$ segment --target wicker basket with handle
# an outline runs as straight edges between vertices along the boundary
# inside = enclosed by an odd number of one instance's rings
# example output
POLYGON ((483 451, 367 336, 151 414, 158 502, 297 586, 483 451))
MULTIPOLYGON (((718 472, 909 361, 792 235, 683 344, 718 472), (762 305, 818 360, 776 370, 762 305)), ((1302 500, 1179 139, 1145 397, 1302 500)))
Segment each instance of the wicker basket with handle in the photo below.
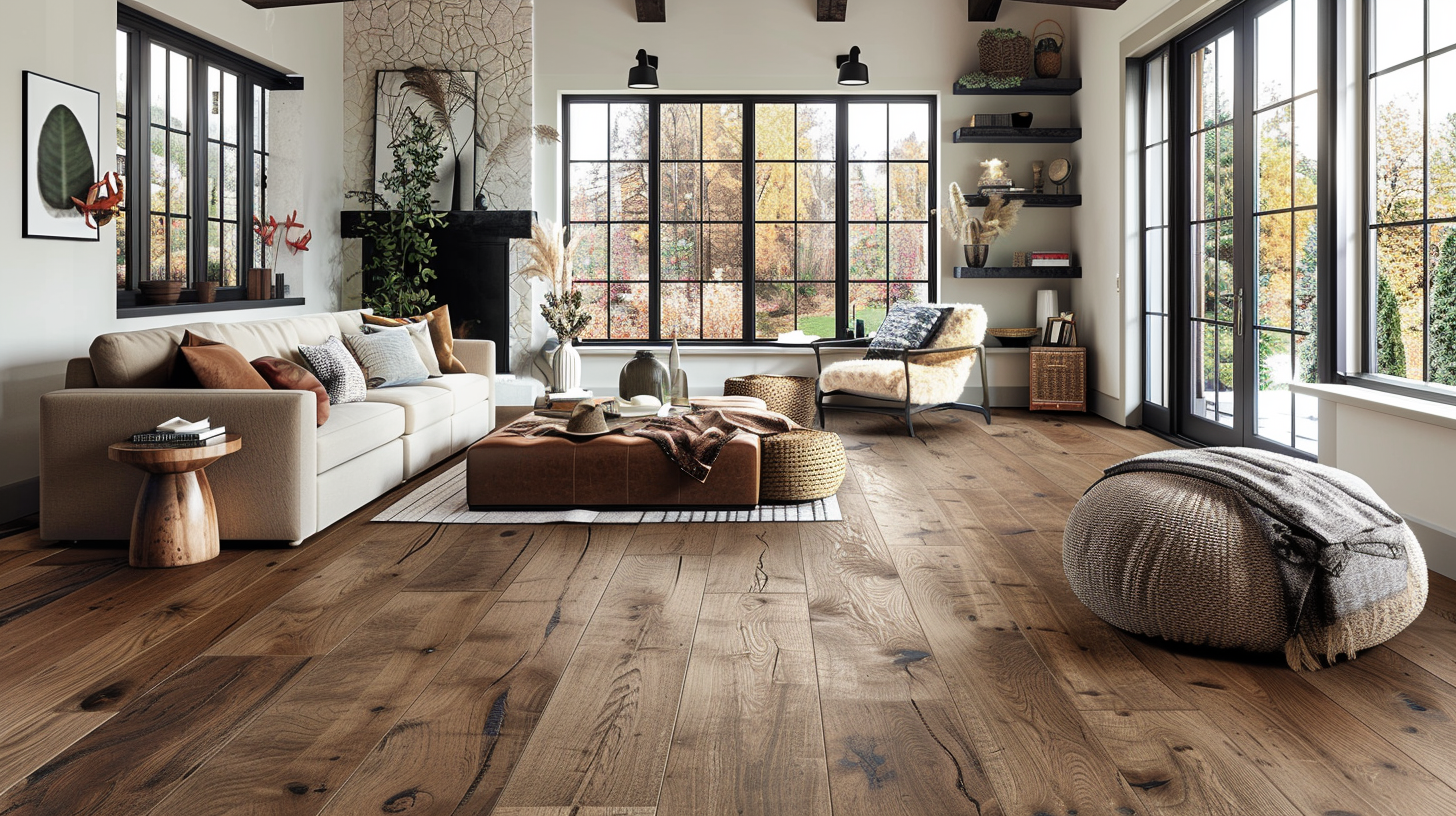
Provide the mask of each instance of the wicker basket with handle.
POLYGON ((1025 77, 1030 73, 1032 66, 1031 40, 1026 36, 1008 29, 991 29, 984 32, 978 40, 978 47, 981 71, 994 77, 1025 77))
POLYGON ((831 432, 801 429, 762 438, 760 488, 760 502, 801 502, 825 498, 836 494, 845 476, 847 467, 846 453, 838 435, 831 432))
POLYGON ((816 378, 810 377, 771 375, 748 375, 726 379, 723 392, 725 396, 747 396, 761 398, 770 410, 784 415, 800 425, 808 427, 813 424, 815 413, 815 394, 816 378))
POLYGON ((1062 66, 1062 58, 1061 51, 1065 42, 1065 35, 1060 24, 1053 20, 1047 19, 1037 24, 1031 39, 1034 43, 1034 63, 1036 76, 1040 78, 1055 78, 1059 76, 1062 66), (1048 29, 1045 35, 1039 33, 1043 26, 1049 24, 1057 28, 1055 34, 1048 29))

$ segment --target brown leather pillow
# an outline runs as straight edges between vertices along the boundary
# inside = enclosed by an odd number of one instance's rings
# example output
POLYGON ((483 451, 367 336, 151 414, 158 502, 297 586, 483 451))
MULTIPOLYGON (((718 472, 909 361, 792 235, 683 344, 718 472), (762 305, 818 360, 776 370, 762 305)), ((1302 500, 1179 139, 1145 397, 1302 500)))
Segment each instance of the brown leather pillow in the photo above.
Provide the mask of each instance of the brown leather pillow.
POLYGON ((363 322, 374 325, 395 327, 418 322, 427 322, 432 342, 441 372, 446 374, 457 373, 467 373, 466 367, 453 354, 453 332, 447 305, 443 305, 426 314, 403 318, 392 318, 369 314, 363 314, 363 322))
POLYGON ((230 346, 186 332, 178 350, 189 369, 203 388, 218 389, 242 389, 269 390, 270 386, 237 350, 230 346))
POLYGON ((317 425, 322 426, 328 420, 330 413, 330 400, 325 388, 315 375, 303 367, 284 359, 273 357, 262 357, 251 361, 251 367, 275 390, 294 390, 313 391, 316 397, 317 425))

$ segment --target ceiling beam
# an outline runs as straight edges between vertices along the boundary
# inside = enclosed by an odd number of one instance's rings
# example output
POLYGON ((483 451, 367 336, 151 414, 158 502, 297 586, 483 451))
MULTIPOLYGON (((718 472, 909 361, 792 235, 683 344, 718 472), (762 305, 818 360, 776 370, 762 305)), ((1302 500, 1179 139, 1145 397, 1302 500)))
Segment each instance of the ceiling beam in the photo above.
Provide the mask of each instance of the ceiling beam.
POLYGON ((1107 10, 1116 10, 1124 4, 1127 0, 1021 0, 1026 2, 1107 10))
POLYGON ((269 9, 316 5, 345 2, 345 0, 242 0, 247 4, 257 9, 269 9))
POLYGON ((817 22, 844 22, 846 18, 846 12, 847 0, 817 0, 817 22))
POLYGON ((637 19, 639 23, 658 22, 665 22, 665 0, 636 0, 637 19))
POLYGON ((969 22, 994 22, 998 14, 1002 0, 969 0, 968 18, 969 22))

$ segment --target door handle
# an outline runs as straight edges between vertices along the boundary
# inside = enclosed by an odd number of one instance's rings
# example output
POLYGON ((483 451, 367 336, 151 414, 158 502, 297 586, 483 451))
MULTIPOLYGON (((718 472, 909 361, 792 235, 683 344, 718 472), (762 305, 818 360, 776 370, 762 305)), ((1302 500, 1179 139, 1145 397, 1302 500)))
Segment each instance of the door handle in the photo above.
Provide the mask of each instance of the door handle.
POLYGON ((1245 292, 1244 288, 1240 287, 1237 291, 1236 298, 1236 312, 1235 316, 1236 328, 1236 335, 1242 337, 1244 334, 1244 314, 1245 292))

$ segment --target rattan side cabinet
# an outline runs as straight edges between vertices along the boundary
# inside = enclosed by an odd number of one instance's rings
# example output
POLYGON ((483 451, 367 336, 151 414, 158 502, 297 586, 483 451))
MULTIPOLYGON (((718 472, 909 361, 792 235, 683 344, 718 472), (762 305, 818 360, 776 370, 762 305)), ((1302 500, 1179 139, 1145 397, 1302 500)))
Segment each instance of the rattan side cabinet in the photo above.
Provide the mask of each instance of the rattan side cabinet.
POLYGON ((1087 349, 1083 347, 1049 346, 1033 346, 1029 348, 1030 382, 1030 410, 1087 411, 1086 393, 1087 349))

